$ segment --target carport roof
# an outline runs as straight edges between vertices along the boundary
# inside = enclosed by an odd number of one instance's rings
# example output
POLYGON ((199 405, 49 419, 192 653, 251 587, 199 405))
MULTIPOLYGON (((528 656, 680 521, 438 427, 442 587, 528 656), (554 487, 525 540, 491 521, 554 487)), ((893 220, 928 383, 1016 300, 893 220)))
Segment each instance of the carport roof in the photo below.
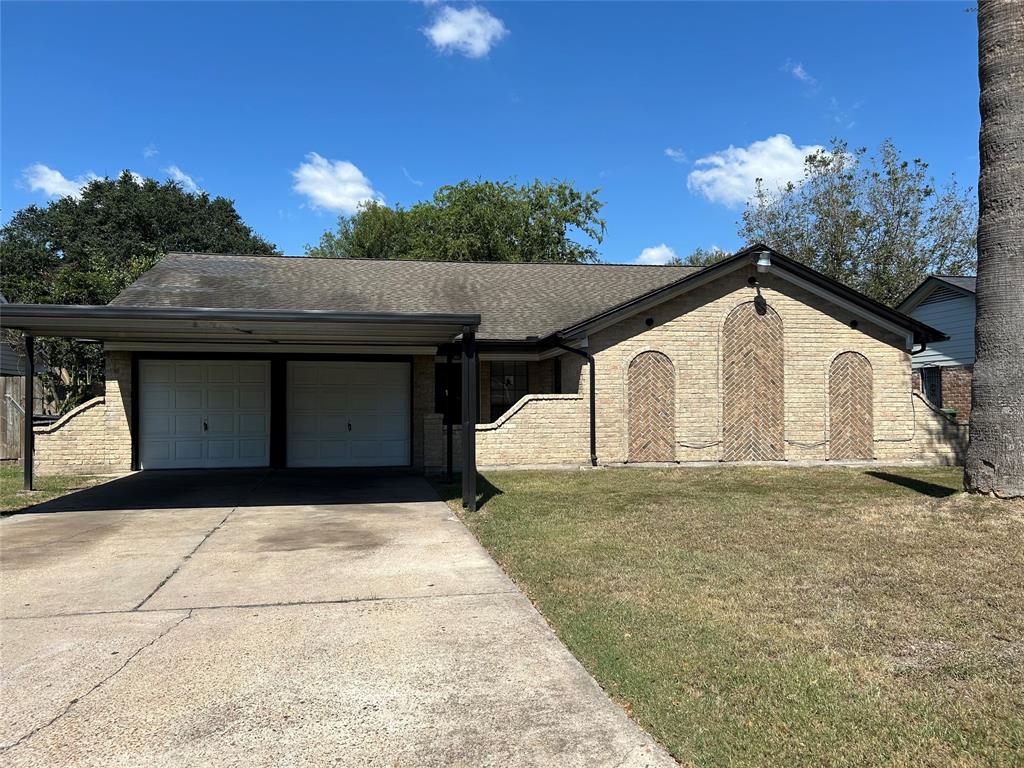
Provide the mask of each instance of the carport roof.
POLYGON ((468 326, 476 326, 480 321, 479 315, 446 313, 345 312, 309 310, 267 310, 166 307, 35 305, 5 304, 1 310, 3 327, 20 329, 31 335, 72 337, 108 341, 124 340, 143 341, 191 340, 261 343, 334 343, 415 344, 436 345, 450 342, 468 326))

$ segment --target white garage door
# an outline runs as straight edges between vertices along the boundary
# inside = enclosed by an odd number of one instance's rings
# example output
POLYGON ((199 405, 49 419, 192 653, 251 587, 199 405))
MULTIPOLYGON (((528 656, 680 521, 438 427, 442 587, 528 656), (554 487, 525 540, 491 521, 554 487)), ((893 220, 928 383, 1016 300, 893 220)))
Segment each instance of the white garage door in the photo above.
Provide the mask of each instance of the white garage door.
POLYGON ((410 464, 410 368, 407 362, 292 361, 288 363, 288 465, 292 467, 335 466, 402 466, 410 464))
POLYGON ((270 389, 269 362, 260 361, 214 361, 142 360, 139 367, 140 423, 139 461, 142 469, 244 467, 269 465, 270 389))

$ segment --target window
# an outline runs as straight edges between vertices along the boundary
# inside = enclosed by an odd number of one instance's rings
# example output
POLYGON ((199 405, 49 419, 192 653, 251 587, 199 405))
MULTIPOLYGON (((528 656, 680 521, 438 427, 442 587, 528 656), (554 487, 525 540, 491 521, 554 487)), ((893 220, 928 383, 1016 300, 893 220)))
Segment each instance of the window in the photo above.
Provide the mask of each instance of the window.
POLYGON ((528 393, 528 385, 527 362, 521 362, 493 361, 490 366, 490 418, 492 422, 496 420, 520 399, 528 393))
POLYGON ((925 397, 930 403, 939 408, 942 408, 942 384, 941 367, 926 367, 921 369, 921 380, 923 393, 925 397))

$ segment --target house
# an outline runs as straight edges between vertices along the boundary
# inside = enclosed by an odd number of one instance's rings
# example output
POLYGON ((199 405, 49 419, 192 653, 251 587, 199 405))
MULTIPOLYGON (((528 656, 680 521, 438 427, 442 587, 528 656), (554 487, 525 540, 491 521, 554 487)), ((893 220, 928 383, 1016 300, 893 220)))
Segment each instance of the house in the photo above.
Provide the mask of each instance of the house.
POLYGON ((912 358, 912 385, 915 391, 923 392, 927 400, 937 407, 951 412, 958 423, 965 424, 969 422, 971 407, 971 383, 975 352, 975 277, 934 275, 926 278, 898 307, 899 311, 942 331, 949 339, 931 343, 927 348, 912 358))
MULTIPOLYGON (((106 392, 35 435, 35 466, 40 472, 222 467, 409 466, 428 472, 501 465, 570 465, 712 461, 959 460, 966 435, 910 391, 911 351, 947 339, 932 327, 870 299, 764 246, 751 246, 710 267, 348 260, 171 253, 105 307, 6 306, 4 324, 32 335, 72 336, 103 341, 107 364, 106 392)), ((463 473, 466 502, 475 503, 475 473, 463 473)))

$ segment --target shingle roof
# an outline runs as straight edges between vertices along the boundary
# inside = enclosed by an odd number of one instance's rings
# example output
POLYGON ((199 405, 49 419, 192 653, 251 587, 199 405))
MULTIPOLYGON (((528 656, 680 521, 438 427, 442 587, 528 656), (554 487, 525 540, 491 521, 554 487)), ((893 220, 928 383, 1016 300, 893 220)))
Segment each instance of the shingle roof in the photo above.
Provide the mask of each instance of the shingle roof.
POLYGON ((976 277, 972 276, 956 276, 934 275, 935 278, 972 293, 976 293, 976 277))
POLYGON ((688 275, 700 268, 666 266, 347 260, 315 258, 171 253, 113 300, 111 305, 132 306, 404 312, 479 313, 483 318, 477 335, 482 339, 519 340, 532 336, 546 336, 688 275))

